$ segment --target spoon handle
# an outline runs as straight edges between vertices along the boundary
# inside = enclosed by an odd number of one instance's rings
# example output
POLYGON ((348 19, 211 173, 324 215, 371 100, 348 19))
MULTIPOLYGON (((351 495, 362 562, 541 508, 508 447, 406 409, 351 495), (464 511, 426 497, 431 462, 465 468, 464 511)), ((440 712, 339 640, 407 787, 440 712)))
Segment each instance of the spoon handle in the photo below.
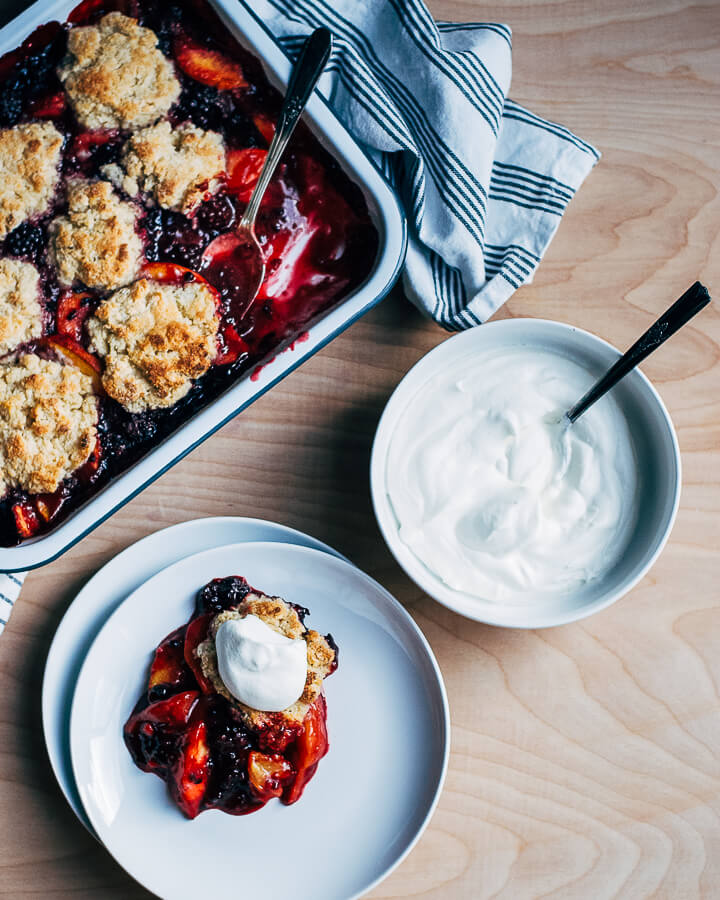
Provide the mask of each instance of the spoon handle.
POLYGON ((274 135, 257 183, 240 223, 241 227, 252 228, 264 194, 299 119, 328 61, 332 48, 332 33, 326 28, 320 27, 310 34, 292 71, 274 135))
POLYGON ((665 312, 617 361, 566 414, 571 423, 586 411, 588 407, 601 397, 651 353, 684 325, 710 302, 711 298, 706 288, 696 281, 683 295, 668 308, 665 312))

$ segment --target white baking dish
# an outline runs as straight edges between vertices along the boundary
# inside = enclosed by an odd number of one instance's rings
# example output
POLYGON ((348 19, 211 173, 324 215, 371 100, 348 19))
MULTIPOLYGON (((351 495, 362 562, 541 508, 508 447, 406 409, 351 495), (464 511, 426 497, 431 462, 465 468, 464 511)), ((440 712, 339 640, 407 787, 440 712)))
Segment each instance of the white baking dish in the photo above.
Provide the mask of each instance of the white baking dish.
MULTIPOLYGON (((379 232, 379 250, 374 269, 364 283, 338 306, 308 328, 308 339, 281 353, 251 380, 248 376, 242 378, 124 473, 118 476, 48 534, 27 541, 17 547, 0 549, 0 571, 19 571, 39 566, 56 558, 233 417, 351 324, 384 296, 397 278, 404 256, 406 244, 406 224, 395 195, 373 164, 338 120, 322 98, 316 93, 307 106, 306 119, 316 136, 334 155, 351 178, 363 189, 373 223, 379 232)), ((290 63, 272 36, 246 5, 238 0, 210 0, 234 35, 262 61, 270 81, 283 90, 289 75, 290 63)), ((54 20, 64 22, 79 0, 40 0, 0 30, 0 56, 16 47, 41 24, 54 20)))

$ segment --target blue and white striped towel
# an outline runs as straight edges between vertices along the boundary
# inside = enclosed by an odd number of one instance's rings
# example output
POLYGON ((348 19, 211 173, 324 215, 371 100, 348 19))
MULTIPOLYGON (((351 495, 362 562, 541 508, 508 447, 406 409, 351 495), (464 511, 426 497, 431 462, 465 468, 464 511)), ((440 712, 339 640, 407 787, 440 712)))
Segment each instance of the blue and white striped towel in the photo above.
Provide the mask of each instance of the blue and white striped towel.
MULTIPOLYGON (((507 98, 511 72, 511 30, 505 25, 482 23, 435 23, 421 0, 254 0, 253 5, 292 58, 298 53, 307 32, 325 24, 335 35, 335 50, 320 87, 348 129, 368 148, 397 190, 407 213, 410 238, 404 274, 405 291, 415 304, 447 329, 459 330, 482 323, 505 302, 518 287, 530 281, 570 199, 600 156, 594 148, 561 126, 540 118, 507 98)), ((24 576, 0 574, 0 634, 6 624, 24 576)))
POLYGON ((14 604, 19 594, 25 575, 21 573, 8 574, 0 573, 0 633, 1 635, 7 623, 14 604))
POLYGON ((540 118, 507 98, 511 74, 511 30, 505 25, 482 23, 436 23, 421 0, 255 0, 253 7, 293 59, 310 29, 325 24, 335 35, 335 50, 320 88, 348 129, 371 152, 399 193, 407 215, 410 239, 404 274, 404 287, 412 302, 446 328, 456 331, 482 323, 532 276, 559 223, 566 206, 600 156, 594 148, 561 126, 540 118))

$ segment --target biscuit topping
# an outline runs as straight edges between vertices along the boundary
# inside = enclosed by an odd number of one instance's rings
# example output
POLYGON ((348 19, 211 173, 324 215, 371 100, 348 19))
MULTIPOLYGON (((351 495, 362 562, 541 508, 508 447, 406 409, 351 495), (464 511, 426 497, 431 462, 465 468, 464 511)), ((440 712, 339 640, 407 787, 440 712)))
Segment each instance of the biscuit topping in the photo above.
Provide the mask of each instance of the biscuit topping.
POLYGON ((59 163, 63 141, 62 136, 52 123, 31 122, 0 131, 0 240, 24 221, 47 211, 59 180, 59 163))
POLYGON ((0 495, 9 488, 18 487, 33 493, 54 492, 64 479, 88 460, 96 442, 97 404, 90 378, 75 367, 44 359, 32 354, 24 354, 17 363, 0 365, 0 495))
POLYGON ((324 637, 316 631, 305 629, 296 610, 283 599, 256 593, 249 593, 237 608, 220 612, 210 623, 209 638, 200 644, 195 652, 200 662, 203 673, 217 691, 239 707, 252 727, 263 727, 271 714, 237 701, 229 691, 218 670, 218 649, 216 645, 217 637, 225 623, 250 617, 256 617, 278 634, 294 642, 302 638, 306 646, 306 676, 304 688, 299 698, 282 710, 284 719, 301 724, 309 709, 321 694, 323 680, 332 671, 335 664, 335 652, 324 637))
POLYGON ((164 121, 133 134, 124 148, 123 168, 117 165, 105 166, 104 173, 131 196, 136 196, 141 192, 152 194, 161 206, 189 214, 202 201, 206 194, 213 193, 220 187, 219 176, 225 171, 225 149, 221 136, 213 132, 201 130, 188 122, 173 130, 168 122, 164 121))
POLYGON ((8 258, 0 258, 0 355, 7 353, 19 345, 33 338, 41 336, 43 328, 42 311, 39 300, 39 277, 37 269, 30 263, 8 258))
POLYGON ((78 120, 88 129, 135 128, 151 124, 167 113, 180 94, 180 87, 171 63, 157 47, 157 36, 152 30, 138 25, 137 21, 118 12, 110 12, 95 25, 72 28, 68 37, 68 57, 58 71, 78 120))
POLYGON ((76 181, 68 189, 68 214, 54 220, 50 225, 51 244, 60 282, 67 287, 77 281, 91 288, 115 288, 129 283, 137 276, 143 253, 142 240, 135 230, 136 212, 132 204, 121 201, 108 182, 88 182, 76 181))
POLYGON ((274 630, 258 617, 250 614, 242 618, 234 618, 224 622, 218 629, 216 636, 216 645, 218 672, 225 686, 232 695, 246 705, 260 711, 279 712, 296 702, 304 692, 307 670, 307 647, 303 638, 291 639, 274 630))
POLYGON ((208 370, 217 353, 216 341, 219 324, 214 293, 203 281, 180 284, 159 283, 143 277, 130 286, 123 288, 101 303, 93 316, 88 321, 87 328, 95 351, 105 358, 103 385, 108 394, 132 412, 170 406, 187 393, 193 382, 208 370))

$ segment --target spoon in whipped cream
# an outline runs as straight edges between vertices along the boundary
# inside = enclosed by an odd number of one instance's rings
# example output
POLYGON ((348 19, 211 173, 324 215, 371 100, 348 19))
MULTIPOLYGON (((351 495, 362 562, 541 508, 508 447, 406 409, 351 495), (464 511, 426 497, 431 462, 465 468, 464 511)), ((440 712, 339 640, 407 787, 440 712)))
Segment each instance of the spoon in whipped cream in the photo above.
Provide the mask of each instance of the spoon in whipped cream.
POLYGON ((663 314, 612 366, 586 393, 581 399, 566 412, 562 420, 564 426, 569 427, 593 404, 604 395, 651 353, 661 345, 706 306, 710 303, 711 298, 707 289, 699 282, 695 282, 685 293, 666 310, 663 314))

